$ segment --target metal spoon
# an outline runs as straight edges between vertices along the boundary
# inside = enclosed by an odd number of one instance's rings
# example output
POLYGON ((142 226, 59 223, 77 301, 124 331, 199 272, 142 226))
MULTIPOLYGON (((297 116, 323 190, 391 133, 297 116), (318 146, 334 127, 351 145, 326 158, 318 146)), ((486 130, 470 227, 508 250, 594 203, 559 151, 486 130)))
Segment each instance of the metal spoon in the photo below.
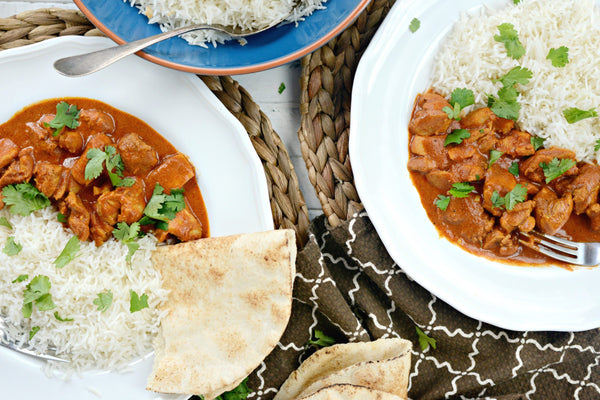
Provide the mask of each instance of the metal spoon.
POLYGON ((101 50, 80 55, 63 58, 58 60, 53 64, 55 69, 60 73, 66 76, 73 77, 83 76, 100 70, 125 57, 156 43, 172 37, 193 31, 206 29, 210 29, 222 32, 227 34, 233 38, 242 38, 260 33, 277 25, 288 17, 295 8, 295 4, 289 14, 265 27, 255 30, 245 30, 241 28, 216 24, 209 25, 205 24, 201 24, 183 27, 146 38, 101 50))

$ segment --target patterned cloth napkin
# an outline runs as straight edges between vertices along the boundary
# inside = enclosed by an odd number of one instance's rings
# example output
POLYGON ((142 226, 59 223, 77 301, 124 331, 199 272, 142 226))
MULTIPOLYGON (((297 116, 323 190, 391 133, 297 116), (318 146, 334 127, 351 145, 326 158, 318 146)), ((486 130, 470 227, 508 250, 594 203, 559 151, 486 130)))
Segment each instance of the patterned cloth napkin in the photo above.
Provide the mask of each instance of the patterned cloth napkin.
POLYGON ((271 400, 283 382, 315 348, 306 344, 319 330, 339 342, 366 341, 384 337, 401 337, 413 341, 411 374, 409 380, 409 397, 414 400, 439 399, 600 399, 600 329, 576 333, 507 331, 465 316, 414 282, 388 255, 365 212, 331 230, 324 217, 316 218, 311 227, 310 241, 298 255, 293 308, 290 322, 278 346, 252 374, 247 383, 252 392, 248 399, 271 400))

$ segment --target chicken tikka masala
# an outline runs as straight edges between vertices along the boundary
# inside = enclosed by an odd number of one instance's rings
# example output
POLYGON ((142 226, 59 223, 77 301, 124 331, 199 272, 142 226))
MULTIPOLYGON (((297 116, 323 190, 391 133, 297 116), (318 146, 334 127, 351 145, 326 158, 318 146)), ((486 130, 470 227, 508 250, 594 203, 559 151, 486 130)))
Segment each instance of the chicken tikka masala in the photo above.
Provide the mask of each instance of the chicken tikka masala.
POLYGON ((49 202, 57 207, 65 225, 82 241, 93 241, 99 246, 113 236, 113 231, 137 224, 141 232, 151 232, 161 241, 187 241, 209 236, 207 215, 201 193, 195 178, 195 170, 188 158, 148 125, 137 118, 99 101, 85 98, 63 98, 45 100, 24 108, 0 127, 0 207, 14 207, 18 213, 19 202, 49 202))
POLYGON ((429 218, 443 236, 472 253, 516 264, 544 264, 557 262, 529 248, 532 244, 519 235, 534 230, 578 241, 600 241, 600 206, 598 198, 600 187, 600 165, 576 161, 574 151, 558 148, 542 148, 543 140, 519 129, 513 120, 498 117, 487 107, 478 108, 459 118, 452 118, 452 107, 447 99, 431 90, 417 96, 409 125, 409 154, 408 169, 429 218))

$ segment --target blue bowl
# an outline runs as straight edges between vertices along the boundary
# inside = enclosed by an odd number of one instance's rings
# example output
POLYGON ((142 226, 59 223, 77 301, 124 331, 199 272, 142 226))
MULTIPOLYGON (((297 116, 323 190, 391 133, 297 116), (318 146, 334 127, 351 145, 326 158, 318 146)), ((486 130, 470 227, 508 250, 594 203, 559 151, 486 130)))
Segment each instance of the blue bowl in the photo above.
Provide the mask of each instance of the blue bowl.
MULTIPOLYGON (((229 41, 225 44, 207 48, 189 45, 185 40, 178 37, 172 38, 151 46, 139 53, 141 57, 167 67, 189 72, 208 75, 227 75, 257 72, 281 65, 297 59, 325 44, 354 21, 370 0, 330 0, 325 3, 325 9, 315 11, 297 26, 290 24, 276 27, 248 38, 248 43, 243 46, 236 41, 229 41)), ((119 43, 129 42, 162 32, 157 24, 149 24, 147 17, 139 13, 138 9, 121 0, 74 0, 76 4, 91 22, 109 37, 119 43)))

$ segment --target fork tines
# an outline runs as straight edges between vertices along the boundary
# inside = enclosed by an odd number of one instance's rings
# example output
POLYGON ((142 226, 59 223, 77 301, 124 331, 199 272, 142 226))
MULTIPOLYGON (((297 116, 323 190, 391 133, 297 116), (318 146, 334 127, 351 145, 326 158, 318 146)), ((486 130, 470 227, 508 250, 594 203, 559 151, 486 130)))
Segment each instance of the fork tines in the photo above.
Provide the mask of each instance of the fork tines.
POLYGON ((536 231, 532 231, 527 233, 521 233, 521 235, 529 239, 529 241, 519 240, 525 245, 545 255, 567 263, 576 264, 581 264, 579 244, 562 238, 545 234, 536 231))

